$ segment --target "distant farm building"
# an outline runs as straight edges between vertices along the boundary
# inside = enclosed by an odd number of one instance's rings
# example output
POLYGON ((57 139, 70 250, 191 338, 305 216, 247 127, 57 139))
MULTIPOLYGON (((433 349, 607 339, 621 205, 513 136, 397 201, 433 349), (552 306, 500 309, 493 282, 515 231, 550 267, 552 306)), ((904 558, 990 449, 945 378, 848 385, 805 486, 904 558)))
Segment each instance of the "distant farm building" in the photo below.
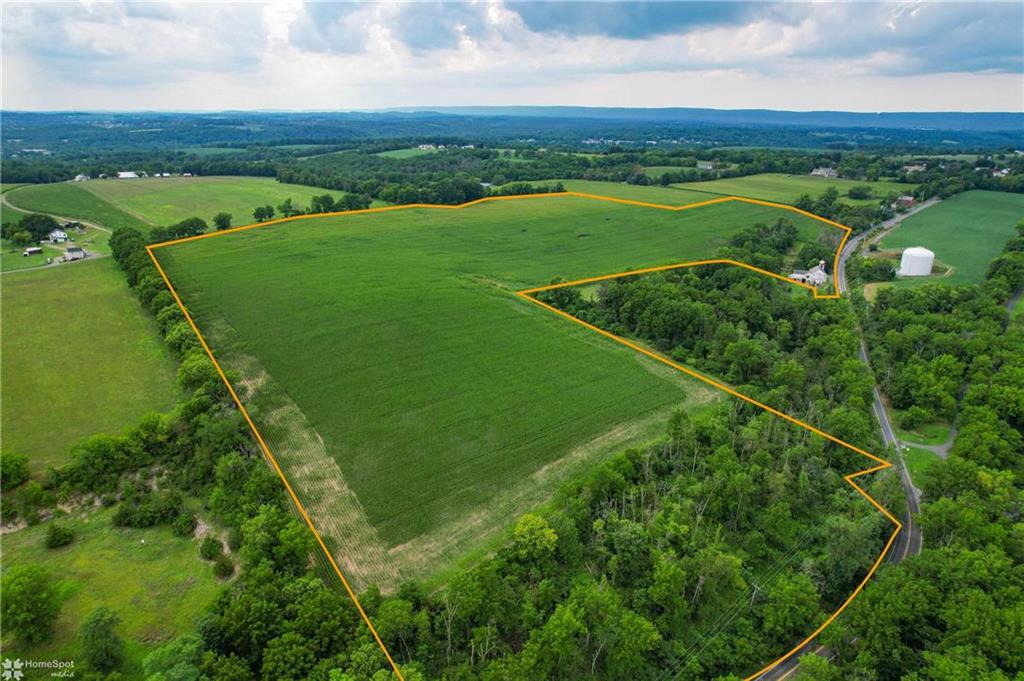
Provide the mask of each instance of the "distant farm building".
POLYGON ((697 161, 697 169, 702 170, 710 171, 715 170, 717 164, 713 161, 697 161))
POLYGON ((91 179, 89 175, 85 174, 79 174, 75 176, 74 181, 78 182, 81 181, 86 181, 90 179, 91 179))
POLYGON ((911 247, 904 250, 902 254, 900 267, 897 273, 901 276, 926 276, 931 274, 934 262, 934 253, 926 248, 920 247, 911 247))
POLYGON ((893 203, 891 207, 898 210, 909 209, 915 205, 915 198, 909 195, 905 195, 897 198, 893 203))
POLYGON ((133 171, 117 171, 117 179, 138 179, 139 175, 133 171))
POLYGON ((60 229, 55 229, 48 233, 47 238, 51 243, 62 243, 68 240, 68 234, 64 231, 60 229))
POLYGON ((928 167, 924 164, 914 164, 912 165, 907 165, 902 167, 902 171, 906 173, 917 173, 924 172, 928 167))
POLYGON ((829 277, 825 270, 825 261, 821 260, 818 264, 809 270, 796 270, 788 276, 792 280, 818 287, 822 286, 828 281, 829 277))
POLYGON ((72 246, 67 249, 65 253, 65 260, 70 261, 84 259, 87 255, 84 249, 78 246, 72 246))
POLYGON ((43 253, 42 247, 27 247, 23 253, 23 256, 39 255, 43 253))
POLYGON ((811 171, 810 175, 813 176, 827 178, 838 178, 838 171, 833 168, 829 167, 818 167, 811 171))

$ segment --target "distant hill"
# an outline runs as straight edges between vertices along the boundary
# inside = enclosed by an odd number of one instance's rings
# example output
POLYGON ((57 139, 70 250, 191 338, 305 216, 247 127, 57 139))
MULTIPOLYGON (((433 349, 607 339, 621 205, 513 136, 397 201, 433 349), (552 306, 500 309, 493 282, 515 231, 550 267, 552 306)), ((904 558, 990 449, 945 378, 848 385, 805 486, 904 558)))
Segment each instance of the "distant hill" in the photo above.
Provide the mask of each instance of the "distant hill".
POLYGON ((763 109, 653 108, 576 107, 572 106, 511 106, 505 107, 465 106, 461 107, 410 107, 391 109, 387 111, 410 113, 438 113, 467 116, 555 117, 559 118, 712 124, 716 125, 741 126, 777 125, 815 128, 869 128, 974 131, 1024 131, 1024 113, 1004 112, 890 112, 872 113, 833 111, 786 111, 763 109))

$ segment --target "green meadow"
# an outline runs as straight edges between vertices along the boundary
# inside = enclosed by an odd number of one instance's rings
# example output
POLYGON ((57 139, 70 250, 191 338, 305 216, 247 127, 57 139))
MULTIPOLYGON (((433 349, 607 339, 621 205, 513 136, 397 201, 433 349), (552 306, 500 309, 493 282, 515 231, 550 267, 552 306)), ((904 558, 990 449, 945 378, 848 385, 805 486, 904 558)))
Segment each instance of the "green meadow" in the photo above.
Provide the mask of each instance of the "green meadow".
POLYGON ((28 212, 40 212, 78 220, 90 221, 111 229, 130 227, 147 230, 151 227, 145 221, 113 205, 102 198, 84 188, 87 183, 58 183, 31 185, 6 192, 4 196, 7 201, 16 208, 28 212))
MULTIPOLYGON (((589 463, 626 444, 653 438, 670 410, 712 400, 708 390, 654 362, 515 296, 514 291, 561 278, 572 279, 710 256, 732 233, 785 215, 796 222, 803 240, 814 240, 824 227, 819 222, 768 207, 731 203, 674 212, 574 197, 547 197, 490 202, 465 209, 415 209, 295 221, 157 249, 157 256, 220 360, 234 374, 253 415, 330 545, 352 560, 344 566, 358 578, 386 581, 376 574, 359 574, 360 563, 402 568, 390 578, 431 575, 504 528, 507 521, 546 497, 580 462, 589 463)), ((665 188, 647 200, 671 195, 690 200, 690 192, 665 188)))
POLYGON ((871 182, 832 178, 822 178, 805 175, 798 176, 773 173, 754 175, 700 182, 683 183, 675 186, 698 191, 709 192, 724 195, 735 195, 793 205, 802 194, 808 194, 813 198, 818 197, 830 187, 834 187, 839 191, 842 202, 854 205, 875 204, 890 193, 905 194, 913 191, 914 185, 883 181, 871 182), (846 195, 850 188, 855 186, 871 186, 874 191, 874 198, 858 200, 851 199, 846 195))
POLYGON ((142 660, 149 651, 177 636, 194 630, 197 619, 216 596, 220 588, 209 564, 200 559, 195 543, 191 538, 176 537, 169 527, 138 529, 112 527, 109 509, 76 514, 59 521, 75 531, 75 539, 69 546, 48 550, 43 543, 50 521, 3 535, 4 566, 37 565, 43 567, 57 583, 61 606, 51 640, 40 644, 26 645, 4 635, 2 648, 5 657, 41 660, 81 660, 78 633, 81 624, 96 607, 107 606, 122 618, 117 632, 125 642, 126 661, 123 670, 127 678, 143 679, 142 660))
POLYGON ((97 180, 83 183, 84 187, 105 201, 143 220, 150 225, 169 225, 195 215, 211 223, 215 213, 224 212, 232 214, 234 227, 254 222, 252 212, 257 206, 271 205, 275 208, 289 198, 299 207, 306 208, 314 195, 330 194, 338 199, 343 193, 314 187, 283 184, 271 178, 241 177, 175 177, 166 178, 146 178, 130 180, 97 180))
POLYGON ((969 191, 949 198, 908 218, 880 241, 880 247, 886 249, 902 249, 913 246, 922 246, 934 252, 938 260, 954 269, 948 276, 901 279, 895 284, 908 285, 928 281, 952 283, 976 283, 983 280, 989 264, 1002 250, 1007 240, 1015 234, 1014 226, 1024 218, 1024 195, 1001 192, 969 191))
POLYGON ((3 276, 2 303, 3 352, 0 361, 0 385, 4 397, 0 406, 4 450, 28 455, 34 473, 64 462, 75 439, 102 432, 118 433, 148 411, 169 409, 176 401, 175 365, 152 320, 147 317, 111 258, 103 258, 3 276))
POLYGON ((376 153, 375 155, 381 157, 397 159, 405 159, 438 152, 436 149, 421 149, 413 147, 414 148, 406 148, 390 150, 376 153))
POLYGON ((601 181, 570 179, 564 180, 550 180, 536 183, 550 186, 556 182, 562 182, 566 190, 611 197, 674 206, 683 205, 720 198, 718 195, 676 187, 646 186, 601 181))

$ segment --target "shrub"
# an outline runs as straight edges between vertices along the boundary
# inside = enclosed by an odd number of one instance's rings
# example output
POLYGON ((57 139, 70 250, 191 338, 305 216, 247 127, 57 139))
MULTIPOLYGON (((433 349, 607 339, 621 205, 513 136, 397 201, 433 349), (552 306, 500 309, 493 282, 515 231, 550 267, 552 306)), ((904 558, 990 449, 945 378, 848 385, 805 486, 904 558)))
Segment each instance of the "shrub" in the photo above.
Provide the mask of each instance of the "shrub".
POLYGON ((124 643, 115 631, 121 620, 118 615, 106 607, 100 607, 93 611, 83 624, 80 631, 80 643, 82 652, 87 668, 103 672, 111 672, 122 663, 124 652, 124 643))
POLYGON ((203 559, 208 560, 214 560, 219 556, 223 555, 223 547, 219 539, 211 535, 207 535, 203 540, 200 547, 200 554, 203 559))
POLYGON ((214 562, 214 573, 217 577, 222 579, 231 577, 235 571, 235 565, 227 555, 221 553, 216 558, 214 562))
POLYGON ((75 535, 74 531, 70 528, 57 522, 53 522, 48 526, 45 542, 46 548, 58 548, 70 544, 73 540, 75 535))
POLYGON ((28 463, 28 456, 6 452, 0 455, 0 489, 7 491, 16 487, 27 481, 29 476, 28 463))
POLYGON ((173 526, 173 530, 176 535, 182 537, 187 537, 193 534, 197 523, 195 515, 190 512, 181 512, 174 521, 173 526))

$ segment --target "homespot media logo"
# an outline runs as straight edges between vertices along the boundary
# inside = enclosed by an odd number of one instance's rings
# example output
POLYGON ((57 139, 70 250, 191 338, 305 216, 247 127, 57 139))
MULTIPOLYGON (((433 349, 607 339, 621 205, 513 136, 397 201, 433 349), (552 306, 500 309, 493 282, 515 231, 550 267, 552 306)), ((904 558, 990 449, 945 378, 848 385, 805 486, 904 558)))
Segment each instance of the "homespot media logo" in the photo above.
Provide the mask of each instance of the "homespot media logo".
POLYGON ((5 681, 19 681, 27 678, 26 673, 30 670, 50 671, 48 676, 58 678, 71 678, 75 676, 73 660, 39 660, 3 659, 0 677, 5 681))

